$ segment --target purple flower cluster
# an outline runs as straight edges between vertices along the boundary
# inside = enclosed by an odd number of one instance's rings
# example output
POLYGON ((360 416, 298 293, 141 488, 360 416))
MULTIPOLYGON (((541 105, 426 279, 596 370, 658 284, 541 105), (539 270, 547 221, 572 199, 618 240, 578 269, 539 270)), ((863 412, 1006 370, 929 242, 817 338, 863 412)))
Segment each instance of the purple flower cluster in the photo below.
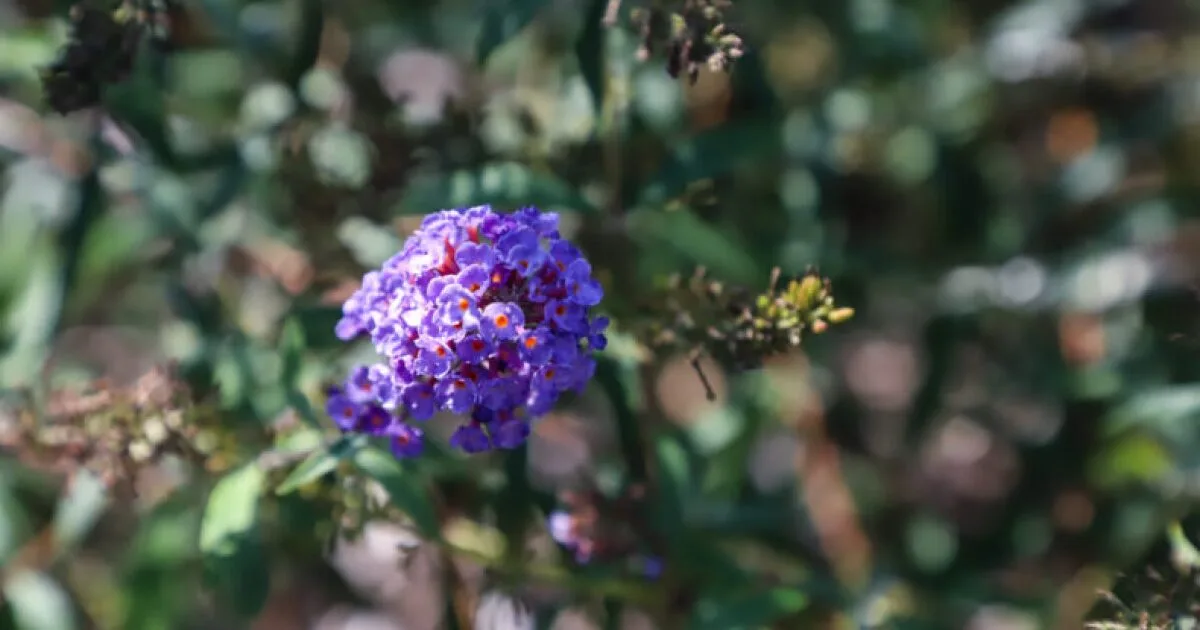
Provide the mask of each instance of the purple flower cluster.
POLYGON ((593 352, 605 348, 608 319, 590 315, 604 293, 580 251, 558 234, 558 215, 529 208, 503 215, 483 207, 442 211, 428 216, 396 255, 364 277, 362 286, 346 302, 335 333, 344 341, 367 335, 385 361, 353 370, 345 384, 332 392, 326 409, 342 430, 389 436, 398 457, 412 457, 422 451, 422 432, 409 422, 426 420, 440 410, 466 415, 470 419, 455 431, 450 444, 469 453, 520 446, 530 434, 530 420, 549 411, 563 391, 582 390, 595 371, 593 352))

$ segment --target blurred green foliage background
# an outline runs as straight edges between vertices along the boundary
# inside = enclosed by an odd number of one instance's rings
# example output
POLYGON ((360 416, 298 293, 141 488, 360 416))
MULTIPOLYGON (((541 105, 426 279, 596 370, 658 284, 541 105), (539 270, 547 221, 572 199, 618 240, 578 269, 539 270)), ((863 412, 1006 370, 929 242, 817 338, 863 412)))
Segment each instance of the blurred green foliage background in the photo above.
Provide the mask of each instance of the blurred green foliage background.
POLYGON ((669 43, 655 30, 649 52, 632 9, 683 11, 688 1, 584 0, 182 0, 175 6, 147 3, 158 39, 146 38, 127 79, 104 87, 100 105, 61 116, 48 110, 39 73, 68 43, 67 1, 0 0, 0 391, 0 628, 55 629, 292 628, 966 628, 1191 627, 1200 460, 1200 353, 1194 284, 1200 277, 1200 7, 1187 0, 736 0, 723 18, 744 52, 728 72, 701 67, 694 80, 669 74, 669 43), (371 352, 332 337, 341 301, 432 210, 481 204, 554 210, 597 268, 617 330, 593 389, 545 419, 520 455, 464 459, 441 449, 410 465, 382 459, 368 445, 326 439, 322 389, 371 352), (717 399, 710 402, 686 352, 662 353, 645 336, 664 277, 702 266, 725 285, 761 291, 773 266, 796 275, 815 265, 856 317, 747 372, 701 360, 717 399), (564 490, 616 493, 646 481, 638 543, 666 559, 662 578, 644 579, 625 557, 578 567, 548 538, 543 521, 564 490), (113 457, 95 427, 126 426, 113 457), (179 434, 188 457, 159 457, 179 434), (359 532, 348 541, 330 535, 339 526, 359 532))

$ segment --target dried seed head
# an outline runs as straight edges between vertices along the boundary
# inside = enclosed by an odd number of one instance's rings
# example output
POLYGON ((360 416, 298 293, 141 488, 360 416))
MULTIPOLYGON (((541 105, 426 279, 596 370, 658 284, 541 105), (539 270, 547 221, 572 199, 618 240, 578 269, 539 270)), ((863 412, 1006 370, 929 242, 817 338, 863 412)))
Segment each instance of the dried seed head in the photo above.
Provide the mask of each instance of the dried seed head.
POLYGON ((674 352, 689 351, 697 358, 706 353, 729 369, 756 369, 765 358, 792 350, 800 345, 805 330, 817 334, 826 331, 831 324, 843 323, 853 317, 854 309, 837 306, 832 296, 829 282, 813 273, 788 280, 781 288, 781 272, 777 269, 773 271, 766 290, 757 294, 740 287, 729 288, 719 282, 708 279, 705 270, 701 268, 684 284, 675 276, 665 283, 664 295, 656 302, 667 305, 666 312, 654 313, 648 336, 655 349, 674 352))

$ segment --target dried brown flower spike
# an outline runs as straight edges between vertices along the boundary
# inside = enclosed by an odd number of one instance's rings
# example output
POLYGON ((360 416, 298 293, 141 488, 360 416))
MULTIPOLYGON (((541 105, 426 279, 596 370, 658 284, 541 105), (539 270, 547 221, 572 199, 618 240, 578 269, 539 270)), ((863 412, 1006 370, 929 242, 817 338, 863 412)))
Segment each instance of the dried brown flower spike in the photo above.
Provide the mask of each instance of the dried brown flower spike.
POLYGON ((732 6, 732 0, 683 0, 679 9, 668 9, 660 2, 653 2, 650 8, 632 10, 631 15, 640 32, 642 42, 638 53, 640 58, 647 59, 661 46, 667 50, 667 71, 673 78, 685 73, 692 82, 696 82, 702 65, 715 72, 728 71, 736 59, 742 56, 744 52, 742 40, 729 25, 726 13, 732 6))
POLYGON ((162 40, 162 16, 166 10, 164 0, 83 0, 71 8, 71 31, 69 40, 55 61, 42 70, 42 82, 47 104, 54 110, 63 115, 99 104, 104 87, 125 80, 132 72, 141 42, 147 36, 157 42, 162 40))

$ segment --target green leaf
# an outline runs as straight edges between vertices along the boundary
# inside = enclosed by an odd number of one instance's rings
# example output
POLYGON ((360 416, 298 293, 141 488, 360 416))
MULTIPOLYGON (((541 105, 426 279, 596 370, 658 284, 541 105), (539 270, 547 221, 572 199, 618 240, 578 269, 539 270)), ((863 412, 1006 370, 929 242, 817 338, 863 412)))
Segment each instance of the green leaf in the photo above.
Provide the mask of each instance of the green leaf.
POLYGON ((397 459, 387 452, 377 447, 365 447, 354 453, 353 462, 358 469, 379 483, 387 492, 393 505, 408 515, 413 521, 423 536, 430 539, 440 538, 440 526, 431 499, 422 479, 406 470, 397 459))
POLYGON ((303 325, 293 317, 287 320, 281 332, 279 342, 279 353, 282 361, 281 380, 284 387, 291 391, 296 389, 299 379, 306 343, 303 325))
POLYGON ((1182 385, 1162 388, 1134 396, 1113 411, 1106 422, 1106 431, 1111 435, 1130 428, 1141 427, 1153 429, 1172 442, 1194 444, 1200 434, 1197 430, 1200 424, 1200 385, 1182 385))
POLYGON ((61 272, 61 260, 55 248, 47 247, 34 252, 28 263, 23 290, 9 307, 5 324, 11 333, 5 355, 0 355, 0 388, 29 386, 40 372, 40 368, 45 358, 49 342, 55 331, 66 293, 61 272))
POLYGON ((673 251, 684 257, 693 264, 706 266, 717 277, 738 284, 751 285, 760 282, 765 273, 761 272, 753 257, 748 254, 743 246, 732 239, 725 233, 686 210, 670 211, 648 211, 630 215, 630 234, 646 248, 673 251))
MULTIPOLYGON (((504 454, 503 468, 505 475, 505 485, 496 496, 496 524, 507 540, 524 540, 527 535, 531 512, 530 507, 533 502, 533 491, 528 474, 528 444, 523 445, 504 454)), ((522 549, 520 545, 509 545, 507 549, 509 561, 520 562, 522 549)))
POLYGON ((247 619, 255 617, 263 608, 270 593, 270 572, 268 566, 269 561, 263 541, 259 537, 239 539, 236 553, 228 556, 213 556, 205 558, 205 573, 209 583, 214 586, 222 601, 226 603, 229 609, 247 619))
POLYGON ((314 481, 335 470, 341 462, 353 457, 359 448, 363 446, 362 436, 346 435, 340 437, 331 447, 313 453, 298 465, 292 471, 275 489, 276 495, 286 495, 307 484, 314 481))
POLYGON ((266 476, 264 471, 253 462, 232 471, 219 480, 210 495, 203 517, 200 534, 200 550, 207 555, 228 555, 233 548, 231 544, 256 529, 258 525, 260 499, 263 493, 266 476))
POLYGON ((156 506, 141 522, 130 548, 122 581, 122 591, 125 595, 124 618, 120 627, 124 630, 173 630, 179 627, 195 583, 186 578, 186 565, 196 557, 200 510, 190 492, 184 491, 156 506))
POLYGON ((1141 433, 1131 433, 1103 446, 1092 458, 1088 467, 1088 476, 1093 483, 1102 488, 1113 488, 1129 484, 1149 484, 1161 480, 1172 468, 1175 459, 1163 443, 1157 438, 1141 433))
POLYGON ((298 34, 296 47, 288 73, 287 82, 295 90, 309 69, 313 67, 319 56, 321 40, 325 23, 324 0, 303 0, 301 7, 300 29, 298 34))
MULTIPOLYGON (((623 372, 627 372, 623 366, 606 356, 601 356, 597 362, 595 381, 605 393, 614 410, 617 422, 618 436, 621 453, 626 465, 630 479, 636 482, 643 482, 647 480, 645 456, 645 445, 643 444, 639 422, 630 402, 630 396, 623 378, 623 372)), ((637 378, 635 373, 631 378, 637 378)))
POLYGON ((694 182, 729 174, 739 169, 753 169, 764 163, 769 163, 780 150, 780 130, 781 120, 776 117, 756 117, 749 119, 737 119, 684 140, 675 144, 672 154, 652 179, 652 183, 642 190, 637 205, 649 208, 657 208, 667 201, 678 197, 694 182))
POLYGON ((478 37, 476 49, 477 64, 484 65, 494 51, 525 28, 534 18, 540 10, 548 4, 548 0, 494 0, 486 4, 482 27, 478 37))
POLYGON ((513 162, 489 164, 477 170, 462 170, 447 174, 428 174, 414 178, 407 188, 398 208, 398 214, 424 214, 442 209, 490 204, 497 209, 512 209, 532 205, 542 208, 560 207, 578 210, 595 210, 571 185, 552 174, 533 170, 526 166, 513 162))
POLYGON ((342 315, 341 307, 315 304, 310 305, 299 305, 293 309, 290 318, 301 331, 309 351, 316 350, 324 350, 343 346, 344 342, 338 339, 334 333, 335 327, 342 315))
POLYGON ((97 475, 85 469, 79 469, 71 477, 66 487, 66 492, 58 504, 54 524, 55 538, 64 550, 71 548, 87 535, 108 505, 107 487, 97 475))
POLYGON ((54 579, 42 573, 25 570, 10 576, 4 586, 4 595, 11 609, 12 617, 18 630, 71 630, 77 627, 72 599, 54 579))
POLYGON ((24 504, 14 492, 15 480, 8 476, 9 471, 0 467, 0 567, 5 564, 29 534, 31 528, 24 504))
POLYGON ((654 446, 658 468, 659 495, 657 509, 657 517, 671 544, 677 552, 682 552, 686 544, 682 537, 685 533, 685 512, 692 485, 692 472, 687 452, 675 437, 670 435, 660 435, 656 438, 654 446))
POLYGON ((688 626, 692 630, 754 630, 774 623, 786 617, 804 610, 808 603, 806 596, 797 590, 785 588, 774 588, 761 593, 726 598, 702 600, 696 607, 692 623, 688 626))
POLYGON ((200 549, 204 557, 206 575, 233 611, 248 617, 257 614, 265 603, 269 592, 270 575, 259 529, 259 504, 266 480, 265 472, 252 462, 234 470, 222 478, 213 489, 205 509, 200 531, 200 549))
POLYGON ((584 24, 575 46, 575 52, 581 74, 592 96, 594 107, 597 112, 603 110, 607 84, 606 61, 606 28, 602 21, 610 0, 590 0, 584 19, 584 24))

